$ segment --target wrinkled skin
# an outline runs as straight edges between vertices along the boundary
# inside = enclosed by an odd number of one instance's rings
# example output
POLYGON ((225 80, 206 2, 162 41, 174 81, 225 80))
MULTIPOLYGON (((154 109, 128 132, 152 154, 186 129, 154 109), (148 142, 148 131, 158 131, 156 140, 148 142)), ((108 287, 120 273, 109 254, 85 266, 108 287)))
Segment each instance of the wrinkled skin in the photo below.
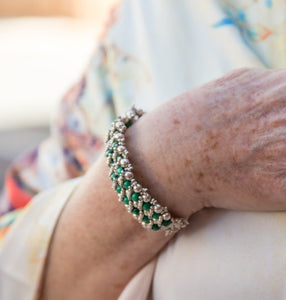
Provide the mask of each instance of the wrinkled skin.
MULTIPOLYGON (((253 69, 241 69, 193 90, 167 102, 144 116, 127 130, 126 141, 130 159, 134 166, 135 178, 150 190, 150 194, 177 216, 188 216, 206 207, 216 207, 240 210, 286 210, 285 164, 286 154, 286 144, 284 140, 286 133, 286 70, 273 71, 253 69)), ((59 220, 52 242, 43 281, 42 299, 117 299, 122 290, 133 276, 164 247, 172 236, 165 237, 161 232, 148 232, 139 225, 126 213, 125 208, 116 201, 117 196, 111 188, 104 153, 82 179, 80 186, 70 198, 59 220)))
POLYGON ((227 75, 222 79, 209 84, 205 92, 209 109, 203 116, 201 125, 205 132, 206 152, 215 153, 209 174, 219 181, 216 187, 219 193, 213 197, 213 206, 218 207, 238 209, 281 210, 286 210, 286 103, 286 74, 285 70, 268 71, 256 69, 258 70, 239 70, 227 75), (210 95, 207 90, 211 90, 210 95))
POLYGON ((185 210, 175 210, 184 214, 188 206, 193 213, 203 207, 217 207, 229 209, 248 210, 286 210, 286 204, 286 71, 282 69, 277 70, 249 69, 239 69, 201 87, 197 88, 174 99, 155 110, 159 120, 166 119, 165 121, 157 121, 161 127, 160 149, 165 153, 161 165, 162 170, 157 175, 164 178, 164 182, 158 186, 163 190, 161 199, 174 197, 179 202, 185 199, 185 210))

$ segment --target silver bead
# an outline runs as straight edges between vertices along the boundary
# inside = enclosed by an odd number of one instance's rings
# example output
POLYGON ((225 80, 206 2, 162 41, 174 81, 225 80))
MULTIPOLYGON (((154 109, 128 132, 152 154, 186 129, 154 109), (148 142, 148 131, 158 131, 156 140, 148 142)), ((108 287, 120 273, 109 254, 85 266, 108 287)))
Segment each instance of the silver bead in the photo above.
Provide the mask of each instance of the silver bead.
POLYGON ((131 119, 135 117, 135 112, 133 110, 129 110, 129 112, 128 110, 126 114, 129 119, 131 119))
POLYGON ((145 202, 150 202, 151 198, 149 194, 144 193, 142 196, 142 200, 145 202))
POLYGON ((142 220, 144 216, 143 212, 140 211, 138 218, 138 221, 141 222, 142 222, 142 220))
POLYGON ((154 210, 156 213, 160 213, 162 210, 162 209, 161 205, 157 204, 154 206, 154 210))
POLYGON ((108 149, 111 149, 113 144, 113 141, 111 140, 109 140, 107 146, 108 149))
MULTIPOLYGON (((126 195, 130 200, 131 196, 132 190, 129 188, 126 192, 126 195)), ((133 202, 128 202, 131 203, 133 202)))
POLYGON ((122 132, 126 130, 126 127, 124 123, 120 121, 119 121, 115 123, 115 126, 118 131, 122 132))
POLYGON ((171 218, 170 214, 168 213, 164 213, 163 215, 163 219, 166 220, 170 220, 171 218))
POLYGON ((128 213, 131 213, 132 212, 133 206, 128 205, 127 208, 128 213))
POLYGON ((124 139, 124 135, 120 132, 116 132, 114 135, 115 139, 119 140, 124 139))
POLYGON ((117 151, 120 153, 123 153, 125 151, 125 147, 120 145, 120 146, 117 147, 117 151))
POLYGON ((121 193, 118 198, 118 200, 119 202, 123 202, 124 195, 125 194, 121 193))
POLYGON ((139 197, 139 201, 136 203, 138 203, 137 207, 141 210, 142 208, 143 202, 142 199, 141 201, 139 197))
POLYGON ((152 219, 153 223, 159 225, 160 227, 161 224, 159 219, 152 219))
MULTIPOLYGON (((127 180, 131 180, 133 178, 133 174, 131 172, 127 172, 125 173, 125 177, 127 180)), ((121 162, 122 162, 122 161, 121 160, 121 162)))
POLYGON ((153 223, 150 219, 150 221, 147 225, 147 229, 150 229, 151 231, 153 223))
POLYGON ((138 184, 135 184, 133 188, 135 192, 139 193, 142 189, 142 186, 141 185, 137 183, 138 184))
POLYGON ((137 220, 138 218, 138 216, 137 215, 132 213, 134 219, 137 220))
POLYGON ((143 228, 147 229, 148 228, 148 224, 144 222, 140 223, 142 224, 143 228))
POLYGON ((117 181, 117 183, 121 188, 121 193, 123 190, 123 182, 122 177, 119 177, 117 181))
POLYGON ((122 128, 124 125, 124 123, 120 121, 118 121, 115 123, 115 127, 118 129, 122 128))
POLYGON ((110 155, 107 159, 107 164, 110 165, 112 159, 110 155))
POLYGON ((133 171, 132 166, 129 164, 125 169, 126 171, 131 172, 133 171))
POLYGON ((129 120, 125 117, 122 117, 120 118, 123 123, 127 123, 128 121, 129 120))
POLYGON ((136 109, 136 113, 140 116, 142 116, 144 113, 145 112, 141 109, 136 109))
POLYGON ((105 140, 104 138, 106 144, 108 142, 110 138, 109 133, 105 135, 105 140))
POLYGON ((122 167, 127 167, 129 163, 130 162, 126 159, 124 158, 120 160, 120 163, 122 167))

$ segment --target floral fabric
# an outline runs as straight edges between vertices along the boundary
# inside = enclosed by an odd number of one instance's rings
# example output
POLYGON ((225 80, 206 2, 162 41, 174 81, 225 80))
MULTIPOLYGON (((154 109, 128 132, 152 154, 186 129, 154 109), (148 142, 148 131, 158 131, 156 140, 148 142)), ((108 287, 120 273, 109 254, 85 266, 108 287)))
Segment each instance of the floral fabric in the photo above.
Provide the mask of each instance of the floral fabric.
MULTIPOLYGON (((41 203, 44 209, 40 210, 38 218, 42 218, 50 225, 50 229, 42 232, 42 236, 30 232, 31 238, 45 240, 45 247, 37 248, 42 254, 37 262, 40 270, 44 260, 52 230, 56 223, 56 218, 49 222, 45 215, 58 206, 56 217, 60 214, 61 208, 48 197, 41 196, 41 192, 57 186, 62 183, 83 175, 96 159, 103 146, 103 138, 111 121, 116 115, 121 114, 133 103, 143 108, 147 111, 187 90, 220 76, 226 72, 239 67, 286 67, 286 0, 280 0, 215 0, 176 1, 170 0, 124 0, 111 11, 109 21, 97 44, 96 50, 84 75, 66 94, 60 102, 59 109, 51 125, 51 136, 36 148, 16 159, 8 171, 0 203, 0 271, 1 259, 5 260, 5 249, 11 249, 21 235, 20 227, 12 224, 17 224, 19 218, 23 220, 30 218, 29 211, 33 211, 34 202, 41 203), (42 200, 37 202, 37 194, 42 200)), ((25 249, 30 245, 21 244, 23 251, 21 268, 29 269, 30 259, 25 249)), ((52 196, 62 204, 68 199, 68 195, 58 188, 59 193, 63 196, 52 196)), ((34 280, 32 285, 36 285, 38 281, 34 280)))

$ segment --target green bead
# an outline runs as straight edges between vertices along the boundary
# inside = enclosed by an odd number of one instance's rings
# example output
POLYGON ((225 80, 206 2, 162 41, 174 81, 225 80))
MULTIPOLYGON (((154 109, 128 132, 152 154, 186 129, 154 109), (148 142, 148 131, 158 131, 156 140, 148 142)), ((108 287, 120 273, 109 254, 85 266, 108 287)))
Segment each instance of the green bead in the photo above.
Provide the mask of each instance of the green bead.
POLYGON ((129 203, 128 197, 126 195, 123 199, 124 204, 128 205, 129 203))
POLYGON ((111 149, 109 149, 108 151, 107 149, 106 156, 107 157, 112 154, 113 154, 113 150, 111 149))
POLYGON ((163 226, 167 226, 171 224, 173 222, 170 220, 164 220, 162 223, 163 226))
POLYGON ((117 193, 121 193, 121 188, 118 184, 116 188, 117 193))
POLYGON ((114 163, 112 160, 109 165, 109 168, 110 166, 111 168, 114 163))
POLYGON ((162 215, 159 213, 154 212, 152 216, 153 219, 160 219, 158 218, 162 215))
POLYGON ((119 167, 117 170, 117 174, 120 175, 123 170, 124 170, 123 167, 119 167))
POLYGON ((132 211, 133 214, 138 215, 139 215, 139 209, 135 208, 133 208, 132 211))
POLYGON ((152 226, 152 230, 157 231, 161 228, 156 224, 153 224, 152 226))
POLYGON ((126 191, 131 185, 131 181, 129 180, 125 180, 123 183, 123 187, 126 191))
POLYGON ((120 155, 118 155, 116 156, 116 160, 117 162, 120 158, 124 158, 120 155))
POLYGON ((148 216, 145 215, 142 220, 146 223, 148 223, 146 224, 150 223, 150 218, 149 220, 148 216))
POLYGON ((137 202, 138 202, 139 198, 139 193, 133 192, 131 195, 131 197, 132 201, 137 202))
POLYGON ((117 146, 118 144, 118 142, 116 140, 112 145, 113 148, 117 146))
POLYGON ((125 123, 125 125, 128 129, 132 124, 132 122, 131 121, 127 121, 129 122, 125 123))
POLYGON ((112 173, 111 178, 112 181, 115 181, 113 180, 119 177, 114 173, 112 173))
POLYGON ((147 202, 145 202, 142 206, 143 210, 149 210, 151 206, 151 203, 147 202))

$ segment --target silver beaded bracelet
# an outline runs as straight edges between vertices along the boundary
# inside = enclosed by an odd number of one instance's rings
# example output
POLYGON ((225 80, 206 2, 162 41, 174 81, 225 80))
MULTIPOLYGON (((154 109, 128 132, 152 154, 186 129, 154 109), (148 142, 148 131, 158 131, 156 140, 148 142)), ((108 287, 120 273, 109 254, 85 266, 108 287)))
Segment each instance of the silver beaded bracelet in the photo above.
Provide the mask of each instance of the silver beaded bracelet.
POLYGON ((146 229, 157 231, 161 230, 165 231, 166 235, 179 230, 185 227, 189 224, 187 218, 176 218, 172 217, 167 208, 160 205, 157 200, 153 199, 149 193, 147 188, 143 188, 134 178, 132 166, 128 159, 128 151, 125 142, 125 133, 128 127, 129 127, 145 113, 141 109, 137 109, 133 106, 123 117, 118 117, 112 124, 106 139, 106 152, 107 162, 110 169, 109 175, 113 183, 112 184, 114 190, 118 193, 120 202, 123 202, 128 212, 132 214, 135 219, 146 229))

